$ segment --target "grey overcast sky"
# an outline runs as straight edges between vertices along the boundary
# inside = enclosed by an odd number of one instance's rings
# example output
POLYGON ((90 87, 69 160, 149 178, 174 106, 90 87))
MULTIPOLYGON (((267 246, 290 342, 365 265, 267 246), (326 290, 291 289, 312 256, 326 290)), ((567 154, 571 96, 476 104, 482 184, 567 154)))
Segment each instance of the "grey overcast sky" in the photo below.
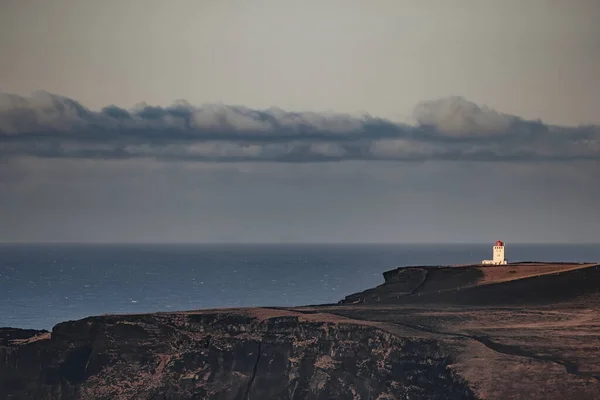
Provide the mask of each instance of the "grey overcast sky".
POLYGON ((600 33, 600 1, 485 0, 391 1, 181 0, 0 0, 0 241, 187 242, 218 241, 443 242, 504 241, 537 242, 600 242, 600 33))

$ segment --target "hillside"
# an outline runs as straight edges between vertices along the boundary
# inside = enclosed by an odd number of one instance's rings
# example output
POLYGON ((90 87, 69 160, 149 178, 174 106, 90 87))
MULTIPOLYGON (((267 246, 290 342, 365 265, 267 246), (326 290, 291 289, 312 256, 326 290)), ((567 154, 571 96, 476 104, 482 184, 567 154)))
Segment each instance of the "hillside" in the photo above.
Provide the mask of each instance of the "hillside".
POLYGON ((559 298, 576 296, 589 290, 595 290, 600 283, 597 272, 598 264, 586 263, 581 264, 565 263, 516 263, 503 266, 488 266, 474 265, 462 266, 402 267, 383 273, 385 282, 378 287, 348 296, 339 303, 344 304, 415 304, 432 303, 455 304, 505 304, 524 301, 529 302, 554 301, 559 298))

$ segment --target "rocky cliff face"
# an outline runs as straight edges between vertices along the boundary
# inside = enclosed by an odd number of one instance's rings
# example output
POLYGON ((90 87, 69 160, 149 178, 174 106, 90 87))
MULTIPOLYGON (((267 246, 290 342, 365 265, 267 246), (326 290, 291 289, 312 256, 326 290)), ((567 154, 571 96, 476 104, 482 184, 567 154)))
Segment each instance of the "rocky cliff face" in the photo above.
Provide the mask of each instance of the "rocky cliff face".
POLYGON ((388 302, 395 302, 399 297, 407 296, 411 294, 422 285, 427 278, 428 272, 426 268, 421 268, 416 267, 412 268, 399 268, 394 270, 388 271, 383 274, 385 282, 381 285, 358 293, 352 294, 343 299, 339 304, 354 304, 388 302))
POLYGON ((6 341, 0 345, 0 399, 261 399, 473 399, 471 389, 448 367, 453 361, 434 339, 395 336, 377 323, 362 322, 326 314, 304 315, 290 311, 258 309, 230 311, 95 317, 58 324, 50 335, 43 332, 19 332, 5 333, 6 341))

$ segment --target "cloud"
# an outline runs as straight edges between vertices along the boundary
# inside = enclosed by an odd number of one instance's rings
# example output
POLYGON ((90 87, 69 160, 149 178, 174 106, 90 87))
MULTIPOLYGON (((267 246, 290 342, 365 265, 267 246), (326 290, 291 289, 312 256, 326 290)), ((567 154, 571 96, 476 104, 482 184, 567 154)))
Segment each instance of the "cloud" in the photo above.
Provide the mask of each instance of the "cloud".
POLYGON ((360 116, 306 112, 290 112, 275 108, 256 110, 244 107, 214 104, 195 107, 184 101, 177 101, 167 108, 141 104, 128 111, 113 104, 98 111, 92 111, 75 100, 46 92, 35 92, 29 97, 0 93, 0 160, 21 156, 45 158, 106 159, 146 158, 169 161, 242 162, 317 162, 355 160, 378 160, 404 162, 436 160, 461 161, 519 161, 523 162, 546 161, 553 162, 600 160, 600 126, 567 127, 547 125, 540 121, 530 121, 474 104, 461 97, 451 97, 422 103, 415 108, 416 125, 401 124, 368 115, 360 116))

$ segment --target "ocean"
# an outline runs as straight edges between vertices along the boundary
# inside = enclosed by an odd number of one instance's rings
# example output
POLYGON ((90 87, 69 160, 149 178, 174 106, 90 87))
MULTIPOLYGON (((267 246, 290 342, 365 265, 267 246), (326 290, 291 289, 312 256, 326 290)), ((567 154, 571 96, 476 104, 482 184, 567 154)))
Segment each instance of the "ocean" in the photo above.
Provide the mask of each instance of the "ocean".
MULTIPOLYGON (((383 271, 406 265, 428 265, 472 263, 491 257, 492 244, 401 245, 391 244, 335 244, 301 245, 279 244, 266 245, 234 244, 174 245, 50 245, 0 244, 0 327, 49 329, 58 322, 109 313, 137 313, 215 308, 259 306, 291 306, 337 302, 347 295, 381 284, 383 271)), ((543 245, 507 244, 506 256, 509 261, 600 261, 600 245, 543 245)))

